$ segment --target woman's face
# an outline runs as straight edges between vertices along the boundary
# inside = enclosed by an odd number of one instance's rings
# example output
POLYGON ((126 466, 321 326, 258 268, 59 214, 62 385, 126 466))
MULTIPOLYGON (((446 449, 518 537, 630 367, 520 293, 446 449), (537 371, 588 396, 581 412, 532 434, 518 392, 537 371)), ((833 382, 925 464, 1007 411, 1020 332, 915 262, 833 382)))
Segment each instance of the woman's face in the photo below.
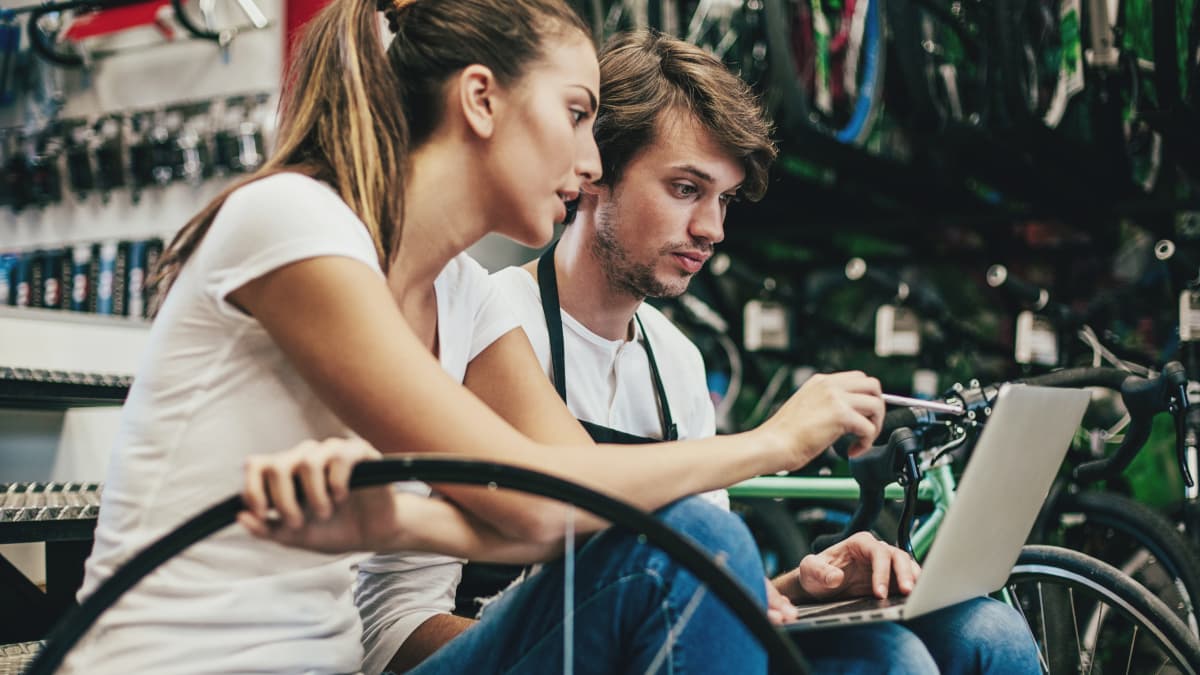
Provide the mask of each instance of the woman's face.
POLYGON ((571 31, 567 35, 548 39, 542 59, 529 65, 521 79, 513 84, 504 113, 497 116, 494 142, 486 160, 489 164, 493 202, 490 216, 495 231, 523 244, 536 247, 546 244, 552 236, 554 225, 563 221, 566 214, 565 202, 577 199, 581 183, 596 181, 601 175, 600 158, 592 134, 599 93, 599 68, 592 42, 582 33, 571 31))

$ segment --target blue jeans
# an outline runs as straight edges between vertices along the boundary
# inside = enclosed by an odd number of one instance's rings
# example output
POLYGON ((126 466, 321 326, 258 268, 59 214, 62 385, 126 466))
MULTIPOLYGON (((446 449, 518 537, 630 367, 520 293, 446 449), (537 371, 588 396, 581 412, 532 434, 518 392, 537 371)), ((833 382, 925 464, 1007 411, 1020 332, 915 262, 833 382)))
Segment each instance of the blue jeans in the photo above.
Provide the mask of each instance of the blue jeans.
MULTIPOLYGON (((619 673, 670 673, 756 674, 768 671, 765 653, 749 633, 711 592, 697 593, 699 582, 661 551, 623 532, 607 531, 591 539, 577 551, 575 565, 573 670, 580 675, 619 673)), ((1033 639, 1020 615, 1000 603, 979 598, 903 624, 882 624, 799 634, 796 641, 816 672, 889 673, 981 672, 1036 673, 1038 666, 1033 639)), ((420 675, 448 673, 559 673, 564 671, 564 564, 558 559, 484 609, 482 619, 410 672, 420 675)), ((666 506, 655 514, 660 520, 715 555, 724 554, 726 568, 765 606, 765 583, 757 547, 741 519, 694 496, 666 506)))
POLYGON ((901 623, 879 623, 842 629, 812 631, 796 634, 795 640, 816 673, 874 674, 939 673, 1041 674, 1036 646, 1027 624, 1017 611, 1005 604, 988 598, 977 598, 901 623))
MULTIPOLYGON (((575 563, 573 667, 575 674, 644 673, 654 664, 657 673, 765 673, 766 654, 745 628, 711 592, 696 593, 701 584, 664 553, 626 533, 610 530, 592 538, 576 552, 575 563), (674 641, 666 638, 674 630, 674 641)), ((558 559, 484 609, 480 622, 441 648, 410 673, 527 673, 540 675, 563 672, 564 564, 558 559)), ((752 592, 765 609, 765 588, 761 561, 752 536, 738 517, 692 496, 657 511, 656 517, 712 554, 724 554, 726 569, 752 592)))

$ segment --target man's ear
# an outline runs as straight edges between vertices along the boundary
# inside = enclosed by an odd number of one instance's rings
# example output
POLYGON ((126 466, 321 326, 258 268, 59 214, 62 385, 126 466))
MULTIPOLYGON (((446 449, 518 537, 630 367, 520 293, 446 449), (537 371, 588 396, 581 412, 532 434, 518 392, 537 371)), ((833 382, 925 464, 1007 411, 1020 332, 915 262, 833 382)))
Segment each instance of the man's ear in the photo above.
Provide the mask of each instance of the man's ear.
POLYGON ((476 63, 464 68, 457 78, 457 96, 453 99, 458 101, 468 127, 481 138, 488 139, 494 134, 496 126, 496 114, 501 102, 498 81, 490 68, 476 63))

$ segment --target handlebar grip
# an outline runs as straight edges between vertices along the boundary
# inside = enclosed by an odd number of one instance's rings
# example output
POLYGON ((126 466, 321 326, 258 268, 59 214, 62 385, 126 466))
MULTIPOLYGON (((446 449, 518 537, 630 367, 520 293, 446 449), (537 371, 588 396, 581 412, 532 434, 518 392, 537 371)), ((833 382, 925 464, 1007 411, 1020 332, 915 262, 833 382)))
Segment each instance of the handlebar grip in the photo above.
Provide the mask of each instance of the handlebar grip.
POLYGON ((995 264, 987 270, 986 279, 989 286, 1003 290, 1020 303, 1030 306, 1035 311, 1044 309, 1050 303, 1050 296, 1047 290, 1012 275, 1004 265, 995 264))
MULTIPOLYGON (((885 445, 895 430, 903 427, 916 428, 927 426, 936 420, 934 414, 927 409, 919 408, 900 407, 889 411, 885 415, 880 433, 874 441, 874 445, 885 445)), ((852 435, 846 435, 837 440, 832 446, 834 451, 843 459, 848 459, 848 453, 850 448, 858 439, 852 435)))
POLYGON ((898 279, 869 266, 862 258, 855 257, 849 260, 844 268, 844 274, 849 281, 866 281, 873 284, 883 291, 901 296, 907 296, 907 287, 898 279))

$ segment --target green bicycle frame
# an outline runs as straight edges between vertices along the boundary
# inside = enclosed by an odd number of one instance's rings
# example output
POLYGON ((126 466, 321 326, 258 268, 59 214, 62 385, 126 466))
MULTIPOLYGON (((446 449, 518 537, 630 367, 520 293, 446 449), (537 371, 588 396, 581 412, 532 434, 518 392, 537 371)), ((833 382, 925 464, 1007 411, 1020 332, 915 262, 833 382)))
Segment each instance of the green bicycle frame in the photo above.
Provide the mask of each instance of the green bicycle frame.
MULTIPOLYGON (((748 480, 730 487, 728 491, 731 498, 768 498, 822 500, 858 500, 860 492, 859 485, 852 477, 815 477, 765 476, 748 480)), ((943 463, 928 470, 918 488, 918 498, 933 503, 933 511, 918 524, 911 537, 913 550, 918 559, 924 559, 954 497, 956 481, 949 463, 943 463)), ((885 499, 903 499, 903 488, 894 483, 886 487, 885 499)))

